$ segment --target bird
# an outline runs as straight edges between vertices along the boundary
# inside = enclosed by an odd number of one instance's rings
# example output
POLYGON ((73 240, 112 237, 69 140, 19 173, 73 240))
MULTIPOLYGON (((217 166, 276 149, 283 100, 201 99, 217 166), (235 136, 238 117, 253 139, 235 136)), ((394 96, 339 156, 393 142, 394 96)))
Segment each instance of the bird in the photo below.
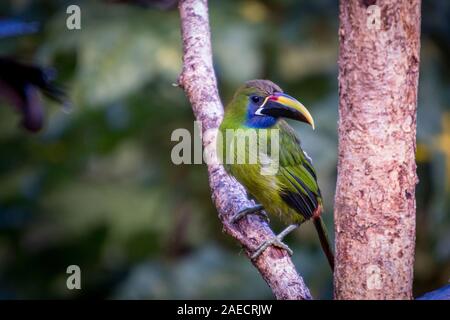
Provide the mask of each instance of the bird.
POLYGON ((265 215, 264 211, 273 216, 277 216, 288 225, 281 233, 261 244, 251 255, 252 260, 257 259, 268 247, 273 246, 284 249, 292 256, 292 250, 282 241, 284 237, 308 220, 312 220, 318 234, 321 245, 332 271, 334 270, 334 255, 330 245, 325 225, 321 216, 323 209, 323 202, 321 192, 318 185, 316 172, 309 156, 304 152, 294 129, 289 125, 285 119, 290 119, 310 124, 314 130, 314 121, 311 115, 304 105, 294 98, 284 93, 278 85, 269 80, 256 79, 248 81, 237 89, 230 102, 225 109, 224 116, 219 128, 219 133, 222 138, 217 140, 217 154, 227 173, 234 178, 246 189, 248 196, 256 202, 255 206, 243 209, 231 218, 231 223, 236 223, 245 216, 249 214, 261 214, 265 215), (240 148, 238 142, 240 134, 250 138, 251 132, 255 132, 259 135, 266 131, 267 146, 274 142, 278 142, 278 154, 270 148, 261 148, 262 140, 256 140, 257 150, 251 147, 250 142, 240 148), (266 159, 278 159, 278 167, 272 166, 275 170, 270 174, 264 171, 270 162, 266 159), (249 159, 257 153, 256 161, 252 162, 249 159), (243 157, 239 161, 239 151, 243 157))

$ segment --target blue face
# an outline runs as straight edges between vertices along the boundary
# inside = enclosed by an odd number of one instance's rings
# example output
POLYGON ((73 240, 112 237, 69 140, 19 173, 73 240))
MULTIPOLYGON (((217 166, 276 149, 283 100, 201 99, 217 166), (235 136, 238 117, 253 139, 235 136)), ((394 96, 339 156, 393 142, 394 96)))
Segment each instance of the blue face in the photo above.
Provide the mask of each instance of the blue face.
POLYGON ((259 107, 260 107, 264 100, 264 97, 253 95, 249 97, 247 109, 247 116, 245 124, 247 127, 256 128, 267 128, 271 127, 277 123, 277 119, 271 116, 265 115, 256 115, 255 113, 259 107))

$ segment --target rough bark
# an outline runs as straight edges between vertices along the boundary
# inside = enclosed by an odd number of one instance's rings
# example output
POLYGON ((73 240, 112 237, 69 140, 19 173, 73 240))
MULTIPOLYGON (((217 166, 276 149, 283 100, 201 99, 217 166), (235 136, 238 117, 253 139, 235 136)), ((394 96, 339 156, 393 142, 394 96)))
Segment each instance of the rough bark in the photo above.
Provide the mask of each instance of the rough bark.
MULTIPOLYGON (((203 146, 209 150, 215 153, 215 137, 223 116, 223 108, 219 96, 213 67, 207 1, 203 0, 183 0, 179 2, 183 48, 183 69, 177 83, 185 90, 191 104, 196 119, 202 122, 203 146)), ((268 225, 260 218, 254 215, 248 216, 236 224, 230 223, 230 218, 240 210, 255 205, 246 196, 242 186, 228 176, 220 164, 208 164, 209 181, 213 200, 217 208, 224 231, 240 242, 248 255, 253 251, 264 241, 274 236, 268 225)), ((253 263, 272 290, 277 299, 311 299, 311 295, 302 278, 297 272, 288 254, 284 251, 272 247, 267 250, 253 263)))
POLYGON ((335 298, 340 299, 412 299, 412 288, 415 239, 415 186, 417 181, 415 160, 416 132, 416 109, 419 66, 420 32, 420 0, 346 0, 340 2, 339 107, 339 149, 338 174, 335 201, 336 266, 334 278, 335 284, 335 298))

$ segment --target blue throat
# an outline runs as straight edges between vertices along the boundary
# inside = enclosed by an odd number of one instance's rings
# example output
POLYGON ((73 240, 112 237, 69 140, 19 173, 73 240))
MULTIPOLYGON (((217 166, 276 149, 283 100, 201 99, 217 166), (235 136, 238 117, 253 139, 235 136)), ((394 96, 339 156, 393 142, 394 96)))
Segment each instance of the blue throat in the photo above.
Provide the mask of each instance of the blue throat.
POLYGON ((273 117, 264 115, 255 115, 254 112, 256 111, 257 107, 250 106, 247 112, 245 125, 248 127, 258 129, 269 128, 275 125, 277 121, 277 119, 273 117))

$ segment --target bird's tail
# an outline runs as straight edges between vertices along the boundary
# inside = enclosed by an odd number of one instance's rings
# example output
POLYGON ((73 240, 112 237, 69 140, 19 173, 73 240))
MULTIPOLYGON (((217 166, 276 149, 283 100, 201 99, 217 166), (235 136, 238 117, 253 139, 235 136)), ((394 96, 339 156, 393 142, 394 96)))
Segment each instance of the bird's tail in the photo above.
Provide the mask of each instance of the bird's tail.
POLYGON ((321 246, 327 258, 327 259, 332 271, 334 271, 334 255, 332 250, 330 244, 326 227, 321 217, 319 216, 313 218, 314 225, 318 234, 320 240, 321 246))

